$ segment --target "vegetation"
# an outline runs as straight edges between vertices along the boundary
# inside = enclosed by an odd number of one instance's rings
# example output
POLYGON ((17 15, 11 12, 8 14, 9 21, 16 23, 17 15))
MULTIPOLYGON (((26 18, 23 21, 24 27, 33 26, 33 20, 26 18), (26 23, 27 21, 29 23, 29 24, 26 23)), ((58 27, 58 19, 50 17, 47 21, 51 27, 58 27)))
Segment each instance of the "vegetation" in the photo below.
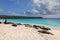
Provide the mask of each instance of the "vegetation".
POLYGON ((0 19, 4 19, 2 18, 7 19, 14 19, 18 18, 16 19, 21 18, 34 18, 32 19, 37 18, 43 18, 41 17, 34 17, 22 16, 10 16, 4 15, 0 15, 0 19))

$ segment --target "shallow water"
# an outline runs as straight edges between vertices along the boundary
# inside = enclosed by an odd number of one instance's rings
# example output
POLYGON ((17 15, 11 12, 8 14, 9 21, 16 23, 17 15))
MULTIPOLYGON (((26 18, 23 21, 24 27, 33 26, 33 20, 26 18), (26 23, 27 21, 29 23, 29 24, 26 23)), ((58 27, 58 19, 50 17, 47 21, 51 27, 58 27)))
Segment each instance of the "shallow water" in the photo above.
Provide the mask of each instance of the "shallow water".
MULTIPOLYGON (((55 25, 53 26, 57 25, 55 26, 60 26, 60 19, 8 19, 8 21, 14 22, 25 23, 37 24, 49 25, 55 25)), ((0 20, 4 20, 5 19, 0 19, 0 20)))

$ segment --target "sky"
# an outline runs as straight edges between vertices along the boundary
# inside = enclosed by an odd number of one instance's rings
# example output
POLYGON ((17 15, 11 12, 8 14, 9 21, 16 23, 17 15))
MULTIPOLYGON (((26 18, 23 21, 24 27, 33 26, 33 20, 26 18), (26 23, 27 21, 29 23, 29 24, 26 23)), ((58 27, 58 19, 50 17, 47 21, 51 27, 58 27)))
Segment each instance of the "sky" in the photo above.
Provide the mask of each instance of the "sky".
POLYGON ((22 16, 40 16, 46 18, 60 18, 60 0, 0 0, 0 15, 9 15, 22 16))

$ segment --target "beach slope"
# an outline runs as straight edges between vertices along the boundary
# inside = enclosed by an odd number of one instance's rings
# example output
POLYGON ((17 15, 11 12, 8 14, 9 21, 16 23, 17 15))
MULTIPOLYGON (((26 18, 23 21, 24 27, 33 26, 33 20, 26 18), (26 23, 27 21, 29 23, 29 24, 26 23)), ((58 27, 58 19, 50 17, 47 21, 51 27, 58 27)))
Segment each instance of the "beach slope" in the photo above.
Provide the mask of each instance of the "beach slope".
POLYGON ((19 25, 16 27, 11 26, 11 24, 0 24, 0 40, 60 40, 60 30, 56 29, 53 29, 51 28, 50 32, 54 34, 54 35, 47 34, 39 33, 38 30, 34 29, 35 28, 30 28, 26 27, 23 25, 19 25))

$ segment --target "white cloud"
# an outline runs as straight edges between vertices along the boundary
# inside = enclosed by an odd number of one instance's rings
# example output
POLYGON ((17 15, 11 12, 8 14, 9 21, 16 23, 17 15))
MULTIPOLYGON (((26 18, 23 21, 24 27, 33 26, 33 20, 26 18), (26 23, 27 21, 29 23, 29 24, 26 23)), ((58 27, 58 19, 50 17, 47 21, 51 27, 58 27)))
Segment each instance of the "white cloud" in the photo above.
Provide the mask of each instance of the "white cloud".
POLYGON ((43 15, 44 18, 60 18, 60 14, 56 14, 54 15, 43 15))
POLYGON ((39 11, 35 9, 32 9, 32 12, 35 13, 39 13, 39 11))
POLYGON ((43 15, 43 14, 49 14, 49 15, 46 15, 44 17, 46 16, 46 17, 50 17, 51 16, 51 17, 57 17, 57 16, 60 17, 60 0, 33 0, 34 7, 37 10, 37 12, 39 12, 39 14, 42 14, 43 15), (54 15, 52 15, 53 13, 54 15), (50 15, 51 14, 51 15, 50 15))
POLYGON ((48 9, 53 9, 55 6, 59 6, 60 5, 59 1, 55 0, 33 0, 33 3, 37 6, 41 6, 41 2, 42 3, 48 7, 48 9))

